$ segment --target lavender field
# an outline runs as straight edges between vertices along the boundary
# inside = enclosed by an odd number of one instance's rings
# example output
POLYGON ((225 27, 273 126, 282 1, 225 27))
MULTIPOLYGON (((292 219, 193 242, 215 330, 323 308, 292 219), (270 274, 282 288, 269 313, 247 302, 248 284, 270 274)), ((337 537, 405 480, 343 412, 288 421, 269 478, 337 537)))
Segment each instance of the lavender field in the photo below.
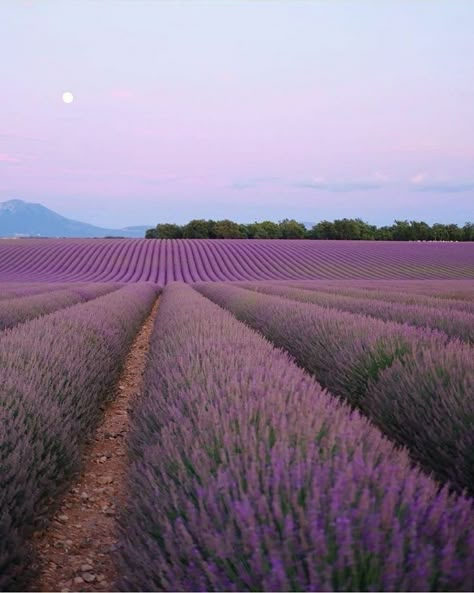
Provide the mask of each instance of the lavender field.
MULTIPOLYGON (((0 590, 18 590, 35 553, 35 532, 53 516, 56 502, 73 486, 91 439, 101 423, 134 339, 158 300, 140 395, 129 403, 124 496, 116 502, 115 581, 109 589, 184 591, 374 591, 471 591, 474 587, 474 244, 387 243, 314 241, 98 240, 4 240, 0 248, 0 590)), ((106 590, 93 580, 77 590, 106 590)))
POLYGON ((0 282, 126 282, 149 281, 163 286, 172 281, 190 282, 207 281, 348 279, 472 279, 474 275, 474 243, 442 243, 351 241, 271 240, 214 240, 66 239, 29 239, 0 240, 0 282))
POLYGON ((226 0, 0 0, 0 591, 104 593, 116 591, 217 592, 474 592, 474 93, 474 3, 461 0, 362 1, 226 0))

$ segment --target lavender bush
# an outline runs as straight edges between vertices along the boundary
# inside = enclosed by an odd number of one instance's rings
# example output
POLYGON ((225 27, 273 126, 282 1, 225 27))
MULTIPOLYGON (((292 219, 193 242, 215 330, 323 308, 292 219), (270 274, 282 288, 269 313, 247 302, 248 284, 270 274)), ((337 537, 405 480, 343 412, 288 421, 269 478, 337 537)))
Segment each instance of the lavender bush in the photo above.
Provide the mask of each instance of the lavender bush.
POLYGON ((3 283, 0 286, 0 301, 16 298, 22 298, 26 296, 31 296, 48 292, 53 292, 57 290, 62 290, 71 286, 72 285, 69 283, 7 283, 7 284, 3 283))
POLYGON ((474 493, 474 361, 472 349, 451 343, 437 350, 416 348, 412 356, 402 357, 380 373, 376 382, 370 383, 366 398, 370 405, 370 415, 388 436, 402 443, 409 443, 415 457, 423 461, 427 467, 437 468, 437 473, 440 478, 469 489, 470 493, 474 493), (423 424, 423 431, 420 435, 420 419, 423 424))
POLYGON ((131 461, 128 505, 122 516, 121 583, 122 590, 298 591, 303 590, 470 590, 474 584, 474 527, 471 500, 440 490, 432 480, 411 467, 406 451, 396 449, 362 416, 326 393, 312 378, 294 364, 289 356, 185 285, 170 285, 164 292, 154 330, 142 396, 133 409, 130 443, 131 461))
POLYGON ((415 304, 403 304, 355 297, 338 294, 330 294, 314 290, 306 290, 294 287, 287 287, 274 283, 261 283, 243 283, 243 287, 269 294, 280 296, 301 302, 314 303, 323 307, 332 308, 353 313, 357 313, 400 323, 407 323, 414 326, 438 329, 450 336, 459 338, 470 343, 474 343, 474 314, 453 309, 447 310, 415 304))
POLYGON ((439 299, 451 299, 473 301, 474 297, 474 287, 472 281, 472 274, 463 278, 460 277, 455 280, 405 280, 397 279, 395 284, 391 281, 378 281, 366 283, 362 281, 360 284, 369 290, 378 290, 381 288, 385 288, 389 290, 393 290, 394 286, 398 289, 409 293, 435 297, 439 299))
POLYGON ((467 488, 474 494, 473 472, 474 464, 471 446, 474 418, 473 348, 458 341, 449 342, 443 334, 308 304, 246 290, 235 286, 216 284, 198 285, 198 290, 262 333, 278 346, 285 348, 301 366, 310 372, 333 393, 344 398, 377 422, 381 429, 409 448, 414 458, 441 480, 452 479, 452 485, 459 489, 467 488), (389 368, 398 360, 410 370, 410 389, 397 388, 392 384, 387 392, 388 379, 380 380, 384 370, 389 368), (391 397, 392 401, 387 410, 404 409, 399 418, 410 417, 409 430, 392 429, 392 417, 389 411, 381 413, 380 402, 387 402, 391 397), (417 373, 428 383, 436 381, 436 389, 429 389, 416 381, 417 373), (433 454, 444 446, 450 453, 438 456, 433 454), (424 367, 424 351, 431 362, 431 367, 424 367), (430 411, 420 415, 420 408, 430 411))
POLYGON ((314 290, 320 292, 325 292, 365 299, 383 301, 389 303, 416 305, 427 307, 432 307, 440 311, 449 311, 456 310, 474 314, 474 294, 469 298, 470 291, 459 289, 456 293, 458 298, 443 297, 442 292, 442 285, 440 288, 441 294, 435 295, 412 292, 408 286, 401 292, 404 287, 392 281, 391 285, 375 283, 369 288, 361 286, 358 282, 353 281, 337 282, 318 281, 320 282, 289 281, 278 283, 278 285, 286 285, 295 288, 302 288, 306 290, 314 290), (460 298, 460 294, 465 298, 460 298))
POLYGON ((474 286, 472 281, 472 277, 467 276, 463 279, 461 276, 454 280, 442 279, 435 280, 431 279, 404 279, 401 277, 389 280, 380 278, 371 280, 363 280, 354 278, 350 280, 300 280, 284 281, 296 285, 319 286, 323 285, 335 287, 365 290, 370 292, 385 291, 401 291, 406 294, 411 296, 415 296, 435 298, 438 300, 474 301, 474 286))
POLYGON ((0 590, 13 587, 14 579, 20 575, 25 562, 27 537, 46 508, 46 502, 60 492, 65 482, 77 468, 80 460, 82 444, 94 428, 100 415, 100 407, 108 397, 120 371, 122 363, 136 332, 150 308, 157 290, 147 283, 129 286, 85 304, 81 304, 27 323, 4 334, 0 339, 0 417, 2 429, 0 436, 0 590))
POLYGON ((34 318, 51 313, 60 309, 96 298, 118 289, 121 285, 112 283, 108 284, 91 284, 77 285, 73 285, 65 289, 51 292, 46 292, 21 298, 16 298, 0 301, 0 331, 9 328, 34 318))

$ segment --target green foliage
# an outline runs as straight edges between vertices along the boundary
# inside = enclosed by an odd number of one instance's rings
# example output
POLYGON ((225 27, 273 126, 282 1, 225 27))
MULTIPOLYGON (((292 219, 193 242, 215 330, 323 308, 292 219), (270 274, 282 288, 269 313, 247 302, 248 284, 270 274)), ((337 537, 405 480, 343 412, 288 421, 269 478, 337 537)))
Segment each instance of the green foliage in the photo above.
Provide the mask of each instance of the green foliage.
POLYGON ((158 234, 158 238, 167 239, 182 238, 183 234, 182 227, 176 224, 169 224, 165 223, 163 224, 158 224, 156 228, 158 234))
POLYGON ((215 224, 214 231, 217 239, 230 239, 247 238, 242 232, 241 226, 245 226, 234 222, 226 219, 226 220, 217 221, 215 224))
POLYGON ((183 238, 183 231, 181 226, 174 224, 162 223, 164 224, 158 224, 155 228, 149 229, 146 232, 145 238, 170 239, 183 238))
POLYGON ((422 221, 395 220, 394 225, 378 227, 369 224, 360 219, 350 219, 344 218, 332 222, 324 220, 314 226, 307 234, 307 238, 314 239, 353 240, 417 241, 465 241, 474 240, 474 224, 468 222, 461 228, 454 224, 447 225, 436 223, 431 226, 422 221))
POLYGON ((280 221, 279 226, 282 239, 301 239, 305 238, 306 234, 306 229, 304 225, 300 223, 293 219, 285 219, 282 221, 280 221))
POLYGON ((277 239, 281 238, 281 234, 279 224, 271 221, 264 221, 258 224, 257 222, 247 225, 249 238, 262 239, 277 239))
POLYGON ((214 221, 207 221, 203 219, 195 219, 186 224, 183 228, 183 238, 203 239, 210 238, 210 232, 215 224, 214 221))
POLYGON ((150 228, 152 229, 148 229, 145 234, 145 238, 150 239, 154 238, 158 238, 157 233, 157 229, 155 228, 150 228))
POLYGON ((335 222, 323 221, 314 226, 309 232, 310 236, 309 238, 320 239, 357 240, 370 240, 375 239, 375 235, 376 227, 364 222, 360 219, 349 219, 346 218, 333 221, 335 222))
POLYGON ((332 221, 324 220, 316 224, 308 231, 303 224, 293 219, 285 219, 277 223, 269 220, 247 224, 240 224, 227 219, 217 221, 201 219, 194 219, 182 226, 175 224, 160 224, 146 231, 145 238, 175 239, 180 238, 207 239, 306 239, 329 240, 368 240, 391 241, 474 241, 474 223, 468 222, 462 227, 452 224, 446 224, 436 223, 431 226, 422 221, 395 220, 394 225, 378 227, 371 225, 359 218, 352 219, 345 218, 332 221))
POLYGON ((464 225, 463 230, 463 240, 466 241, 474 241, 474 223, 468 222, 464 225))

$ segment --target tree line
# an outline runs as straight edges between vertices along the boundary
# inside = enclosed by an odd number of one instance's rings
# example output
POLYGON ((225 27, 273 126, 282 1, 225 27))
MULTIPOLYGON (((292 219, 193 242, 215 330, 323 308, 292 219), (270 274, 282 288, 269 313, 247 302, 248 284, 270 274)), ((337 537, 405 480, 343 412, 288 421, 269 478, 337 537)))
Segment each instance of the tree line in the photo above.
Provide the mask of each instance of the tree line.
POLYGON ((270 221, 256 222, 249 224, 240 224, 227 219, 219 221, 199 219, 195 219, 184 225, 161 223, 146 231, 146 238, 171 239, 183 238, 202 239, 274 239, 357 240, 414 241, 474 241, 474 223, 468 222, 462 227, 455 224, 435 223, 431 225, 421 221, 396 220, 392 225, 379 227, 369 224, 358 218, 354 219, 344 218, 331 221, 322 221, 316 224, 310 229, 293 219, 285 219, 277 223, 270 221))

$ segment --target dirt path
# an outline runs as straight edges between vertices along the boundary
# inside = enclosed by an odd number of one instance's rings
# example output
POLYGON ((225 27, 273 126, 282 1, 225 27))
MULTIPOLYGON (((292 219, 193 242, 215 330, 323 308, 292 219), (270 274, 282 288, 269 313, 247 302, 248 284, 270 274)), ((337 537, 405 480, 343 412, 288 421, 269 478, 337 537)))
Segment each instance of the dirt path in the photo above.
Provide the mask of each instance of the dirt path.
POLYGON ((140 392, 150 338, 158 306, 158 301, 143 326, 133 344, 116 388, 115 397, 104 412, 104 418, 85 454, 82 474, 63 498, 59 508, 47 530, 35 534, 39 574, 29 589, 33 591, 105 591, 113 589, 116 575, 113 559, 113 553, 117 545, 116 511, 125 501, 124 481, 126 477, 127 465, 125 436, 128 429, 128 402, 140 392))

